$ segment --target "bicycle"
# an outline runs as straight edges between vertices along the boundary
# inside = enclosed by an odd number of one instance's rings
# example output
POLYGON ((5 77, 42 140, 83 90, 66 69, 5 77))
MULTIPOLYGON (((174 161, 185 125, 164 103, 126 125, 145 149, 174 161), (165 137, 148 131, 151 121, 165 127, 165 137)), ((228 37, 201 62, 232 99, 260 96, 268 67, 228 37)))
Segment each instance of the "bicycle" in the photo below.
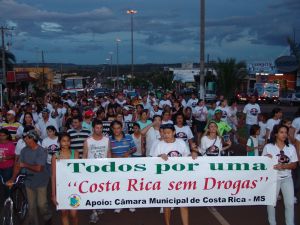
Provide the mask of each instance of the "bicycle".
MULTIPOLYGON (((16 181, 9 188, 9 195, 7 199, 5 200, 2 212, 1 213, 0 221, 0 225, 8 225, 21 224, 25 218, 26 214, 27 214, 28 206, 27 198, 24 189, 24 182, 26 175, 22 174, 20 174, 16 179, 16 181)), ((7 185, 4 181, 2 176, 0 176, 0 180, 3 185, 7 186, 7 185)))

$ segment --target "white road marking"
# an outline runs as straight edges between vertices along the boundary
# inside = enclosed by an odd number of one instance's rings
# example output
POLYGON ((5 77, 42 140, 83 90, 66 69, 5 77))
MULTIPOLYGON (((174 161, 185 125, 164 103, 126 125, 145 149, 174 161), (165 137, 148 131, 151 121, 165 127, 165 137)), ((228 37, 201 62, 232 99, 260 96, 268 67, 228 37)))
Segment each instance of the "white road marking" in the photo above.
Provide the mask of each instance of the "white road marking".
POLYGON ((218 220, 221 225, 230 225, 228 221, 219 213, 215 207, 207 207, 207 208, 212 215, 218 220))

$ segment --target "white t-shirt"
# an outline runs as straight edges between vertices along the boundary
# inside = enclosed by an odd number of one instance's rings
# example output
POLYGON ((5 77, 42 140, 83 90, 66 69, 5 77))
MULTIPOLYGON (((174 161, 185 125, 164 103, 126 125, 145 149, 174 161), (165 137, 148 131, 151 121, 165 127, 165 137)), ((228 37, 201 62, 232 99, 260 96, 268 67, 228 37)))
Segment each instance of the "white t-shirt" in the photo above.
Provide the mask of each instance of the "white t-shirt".
POLYGON ((88 156, 87 154, 87 158, 89 159, 106 158, 107 158, 107 154, 109 149, 109 138, 105 136, 103 136, 101 140, 95 140, 92 136, 87 139, 88 156))
POLYGON ((55 127, 57 131, 59 131, 57 123, 55 119, 51 118, 51 115, 46 123, 45 122, 43 118, 40 119, 36 125, 37 129, 39 130, 41 134, 40 137, 41 139, 45 139, 47 137, 47 133, 46 128, 51 125, 55 127))
POLYGON ((159 107, 162 108, 164 108, 165 105, 170 105, 168 106, 172 107, 172 104, 170 100, 161 100, 159 103, 159 107))
POLYGON ((217 138, 215 139, 209 139, 208 136, 204 136, 201 138, 201 142, 200 153, 205 156, 219 156, 221 153, 223 147, 222 146, 222 142, 221 138, 217 136, 217 138))
POLYGON ((133 134, 131 134, 131 135, 136 146, 136 150, 137 149, 135 153, 132 155, 137 156, 142 156, 142 135, 138 136, 140 137, 138 138, 133 134))
POLYGON ((193 114, 196 120, 201 121, 206 121, 207 117, 208 111, 206 107, 207 106, 196 106, 193 110, 193 114))
POLYGON ((300 117, 298 117, 296 118, 292 121, 292 127, 296 128, 295 129, 295 137, 296 135, 300 129, 300 117))
POLYGON ((125 116, 124 114, 124 122, 132 122, 133 117, 132 114, 129 114, 125 116))
POLYGON ((249 103, 244 107, 243 112, 244 113, 246 114, 246 124, 251 125, 257 124, 258 122, 258 114, 261 113, 260 107, 259 105, 255 103, 256 104, 251 104, 249 103))
POLYGON ((196 107, 198 102, 198 99, 197 98, 193 99, 191 99, 193 98, 189 99, 186 105, 187 107, 191 107, 192 109, 196 107))
POLYGON ((162 120, 162 124, 164 125, 165 124, 173 124, 173 121, 171 120, 166 121, 162 120))
POLYGON ((248 138, 247 142, 247 146, 256 148, 254 150, 254 152, 255 156, 259 156, 259 153, 257 148, 258 146, 258 137, 255 138, 251 136, 251 137, 248 138), (253 146, 251 146, 251 138, 253 142, 253 146))
POLYGON ((224 107, 219 106, 217 107, 216 108, 217 111, 218 109, 222 111, 222 116, 221 120, 228 123, 228 117, 232 116, 230 115, 230 111, 228 106, 224 107))
POLYGON ((118 104, 122 107, 126 104, 126 100, 125 99, 121 100, 120 101, 117 97, 115 100, 117 104, 118 104))
POLYGON ((181 104, 183 108, 186 108, 187 107, 187 103, 185 99, 182 99, 181 104))
POLYGON ((156 115, 157 115, 161 116, 162 114, 162 110, 159 109, 158 111, 154 111, 153 108, 150 112, 150 118, 152 118, 156 115))
POLYGON ((48 153, 47 159, 47 163, 50 164, 51 164, 51 162, 52 156, 58 152, 60 148, 60 144, 58 142, 58 137, 54 138, 56 139, 51 139, 48 137, 46 138, 42 141, 42 147, 46 149, 48 153))
POLYGON ((152 127, 147 131, 146 136, 146 156, 150 156, 151 155, 150 152, 152 147, 156 141, 160 139, 160 134, 159 130, 157 130, 152 127))
POLYGON ((155 148, 153 154, 153 156, 157 156, 157 157, 163 154, 165 154, 169 156, 170 157, 185 157, 190 155, 190 152, 185 142, 181 139, 174 139, 176 140, 172 143, 168 143, 164 141, 160 141, 155 148))
POLYGON ((191 130, 189 126, 178 127, 177 125, 174 126, 176 131, 175 137, 183 140, 188 144, 190 143, 188 141, 194 137, 191 130))
POLYGON ((26 144, 22 138, 20 139, 19 139, 16 145, 15 152, 16 155, 20 155, 21 151, 25 146, 26 148, 26 144))
POLYGON ((271 118, 267 121, 266 126, 266 130, 267 128, 270 132, 268 138, 269 139, 270 139, 270 135, 275 125, 278 125, 280 123, 280 119, 276 120, 275 120, 272 118, 271 118))
MULTIPOLYGON (((283 150, 283 154, 280 153, 281 149, 275 144, 275 145, 270 143, 270 144, 265 145, 262 156, 264 156, 268 154, 272 155, 273 158, 276 158, 277 162, 283 164, 296 162, 299 160, 298 159, 295 147, 291 144, 288 145, 290 146, 286 146, 281 150, 283 150)), ((282 179, 287 178, 292 176, 291 171, 292 170, 278 170, 278 171, 277 175, 278 179, 282 179)))

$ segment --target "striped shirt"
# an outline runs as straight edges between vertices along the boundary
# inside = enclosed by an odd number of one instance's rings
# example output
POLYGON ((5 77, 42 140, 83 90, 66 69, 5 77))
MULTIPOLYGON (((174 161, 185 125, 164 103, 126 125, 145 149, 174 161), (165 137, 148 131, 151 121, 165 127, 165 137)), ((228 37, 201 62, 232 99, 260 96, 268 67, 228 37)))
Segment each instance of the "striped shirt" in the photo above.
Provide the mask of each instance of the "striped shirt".
POLYGON ((77 150, 79 152, 79 156, 80 158, 82 157, 84 141, 90 136, 91 136, 91 132, 90 131, 86 129, 82 129, 78 131, 79 130, 71 129, 70 129, 66 132, 70 135, 71 139, 71 146, 70 146, 72 150, 77 150))
POLYGON ((113 154, 119 157, 123 156, 125 153, 131 150, 136 150, 136 146, 133 139, 131 135, 127 134, 126 133, 120 141, 119 141, 114 138, 111 136, 109 137, 111 149, 112 154, 113 154))
POLYGON ((10 123, 8 123, 5 122, 1 124, 1 127, 6 129, 8 130, 10 135, 11 135, 13 143, 16 145, 17 142, 16 137, 17 129, 22 125, 18 122, 10 123))

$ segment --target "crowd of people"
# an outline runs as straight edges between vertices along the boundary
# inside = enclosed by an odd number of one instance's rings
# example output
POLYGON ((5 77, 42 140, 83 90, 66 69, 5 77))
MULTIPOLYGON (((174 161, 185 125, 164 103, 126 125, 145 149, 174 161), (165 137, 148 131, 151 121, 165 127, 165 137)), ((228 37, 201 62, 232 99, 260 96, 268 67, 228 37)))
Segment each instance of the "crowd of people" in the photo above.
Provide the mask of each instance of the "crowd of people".
MULTIPOLYGON (((247 105, 238 109, 237 102, 231 101, 230 106, 224 96, 219 97, 218 101, 207 103, 193 94, 188 98, 175 92, 166 92, 160 100, 152 93, 130 98, 122 93, 116 93, 106 96, 96 98, 88 95, 76 96, 68 94, 61 96, 49 93, 44 97, 34 96, 28 97, 16 102, 11 102, 2 108, 0 114, 1 125, 0 134, 0 174, 8 185, 12 183, 20 172, 26 172, 31 178, 25 180, 25 184, 29 207, 26 223, 37 225, 42 218, 46 224, 51 224, 52 213, 49 206, 49 199, 47 193, 51 192, 51 202, 57 206, 56 189, 56 161, 60 159, 82 159, 141 157, 162 157, 165 161, 170 157, 197 157, 242 155, 253 156, 262 156, 275 158, 279 161, 274 167, 278 172, 277 196, 281 199, 280 189, 284 200, 286 225, 294 225, 294 205, 297 201, 296 197, 300 187, 300 172, 298 162, 300 147, 300 108, 294 118, 282 118, 282 112, 280 108, 274 108, 271 115, 262 112, 255 96, 251 96, 247 105), (234 146, 241 145, 245 152, 236 152, 234 146), (41 216, 38 217, 37 208, 41 216)), ((62 224, 78 224, 78 212, 74 210, 61 210, 62 224)), ((267 206, 269 225, 276 225, 275 206, 267 206)), ((189 225, 188 208, 184 207, 180 209, 183 225, 189 225)), ((103 210, 93 210, 89 219, 91 223, 96 223, 103 210)), ((170 225, 171 208, 164 208, 163 211, 166 225, 170 225)), ((4 199, 7 195, 7 190, 1 194, 4 199)), ((120 213, 122 209, 115 209, 115 213, 120 213)), ((129 208, 130 212, 135 212, 135 208, 129 208)))

